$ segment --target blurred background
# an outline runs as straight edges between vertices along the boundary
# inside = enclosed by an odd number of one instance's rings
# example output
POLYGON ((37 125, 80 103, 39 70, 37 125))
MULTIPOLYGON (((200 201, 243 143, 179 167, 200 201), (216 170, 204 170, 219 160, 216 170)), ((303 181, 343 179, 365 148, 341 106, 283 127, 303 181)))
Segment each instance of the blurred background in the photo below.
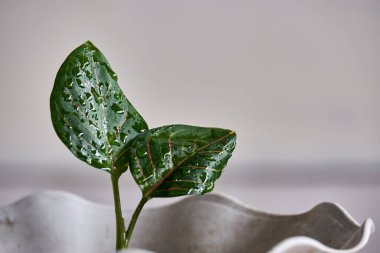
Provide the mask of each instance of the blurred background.
MULTIPOLYGON (((235 130, 238 135, 237 147, 222 178, 216 184, 215 191, 224 192, 259 210, 285 214, 305 212, 320 202, 337 202, 346 208, 360 224, 367 217, 373 218, 376 226, 380 218, 380 1, 329 0, 301 1, 229 0, 91 1, 62 1, 46 0, 22 1, 0 0, 0 205, 7 205, 31 193, 46 190, 64 190, 103 204, 112 204, 111 182, 107 173, 92 168, 75 158, 58 139, 50 122, 49 98, 57 70, 69 53, 86 40, 91 40, 105 55, 119 77, 119 84, 129 99, 143 116, 151 128, 176 123, 227 128, 235 130)), ((127 172, 122 179, 122 199, 124 207, 133 208, 141 194, 127 172)), ((362 252, 378 252, 380 245, 379 235, 374 234, 369 244, 362 252)), ((178 199, 153 200, 151 206, 167 204, 178 199)))

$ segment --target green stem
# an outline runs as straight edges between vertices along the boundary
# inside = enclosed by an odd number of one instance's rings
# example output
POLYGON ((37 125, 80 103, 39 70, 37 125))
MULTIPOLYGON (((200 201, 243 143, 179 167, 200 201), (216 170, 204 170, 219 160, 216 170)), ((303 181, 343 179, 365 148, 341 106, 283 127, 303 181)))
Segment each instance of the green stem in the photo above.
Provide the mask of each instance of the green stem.
POLYGON ((111 175, 113 189, 114 201, 115 210, 116 224, 116 250, 119 250, 127 248, 127 246, 125 243, 125 229, 124 220, 122 215, 122 211, 120 202, 120 198, 118 182, 120 176, 118 175, 111 175))
POLYGON ((135 210, 133 214, 127 230, 126 233, 125 238, 125 243, 126 247, 128 247, 130 242, 131 237, 136 223, 140 213, 145 204, 150 198, 145 196, 143 196, 135 210))

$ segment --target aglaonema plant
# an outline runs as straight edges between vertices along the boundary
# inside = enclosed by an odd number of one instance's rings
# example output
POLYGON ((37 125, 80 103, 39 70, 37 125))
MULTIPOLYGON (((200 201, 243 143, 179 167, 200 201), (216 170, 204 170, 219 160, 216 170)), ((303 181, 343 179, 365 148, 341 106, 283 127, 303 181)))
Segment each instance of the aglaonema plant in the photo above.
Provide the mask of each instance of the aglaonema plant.
POLYGON ((236 133, 230 130, 183 125, 171 125, 150 129, 145 121, 124 95, 117 82, 117 77, 104 56, 91 42, 87 41, 69 54, 57 73, 50 99, 50 106, 52 122, 57 135, 72 153, 81 160, 94 167, 110 173, 113 189, 116 223, 116 249, 124 249, 128 247, 135 224, 144 205, 151 199, 157 197, 172 197, 186 195, 200 195, 212 191, 215 182, 220 176, 235 147, 236 139, 236 133), (129 169, 142 192, 142 197, 126 230, 122 214, 118 183, 120 176, 129 169))

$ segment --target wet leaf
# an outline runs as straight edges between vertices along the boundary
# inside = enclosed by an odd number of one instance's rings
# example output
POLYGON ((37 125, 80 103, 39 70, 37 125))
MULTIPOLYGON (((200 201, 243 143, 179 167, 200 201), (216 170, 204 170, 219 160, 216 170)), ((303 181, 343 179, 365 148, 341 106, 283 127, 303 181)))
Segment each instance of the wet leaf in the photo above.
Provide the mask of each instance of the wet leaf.
POLYGON ((235 147, 236 139, 236 135, 234 131, 216 128, 207 128, 183 125, 172 125, 153 129, 143 133, 136 137, 131 144, 129 154, 130 166, 131 172, 135 180, 140 187, 145 197, 170 197, 184 195, 194 195, 203 194, 212 191, 215 182, 220 176, 235 147))
POLYGON ((127 169, 126 165, 128 162, 118 158, 122 151, 135 136, 148 128, 145 121, 126 98, 117 83, 117 77, 104 56, 92 43, 88 41, 73 51, 66 59, 58 71, 50 99, 51 117, 55 131, 64 144, 70 149, 73 154, 90 165, 108 171, 115 169, 122 173, 127 169))

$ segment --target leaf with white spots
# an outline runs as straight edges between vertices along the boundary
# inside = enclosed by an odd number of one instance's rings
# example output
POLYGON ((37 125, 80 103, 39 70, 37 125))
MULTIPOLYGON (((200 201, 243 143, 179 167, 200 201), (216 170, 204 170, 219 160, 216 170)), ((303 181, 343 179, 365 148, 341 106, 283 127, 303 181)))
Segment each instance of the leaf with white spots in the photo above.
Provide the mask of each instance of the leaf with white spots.
POLYGON ((231 156, 236 144, 236 133, 230 130, 215 128, 209 128, 181 125, 172 125, 158 128, 152 129, 141 134, 134 139, 131 144, 128 152, 131 172, 135 180, 140 187, 145 197, 171 197, 185 195, 194 195, 203 194, 212 191, 215 182, 220 176, 228 160, 231 156))
POLYGON ((118 158, 122 152, 134 137, 148 128, 146 122, 127 99, 118 85, 117 77, 104 56, 92 43, 88 41, 77 48, 68 56, 58 71, 50 99, 51 118, 55 131, 64 144, 68 147, 75 156, 94 167, 108 171, 117 170, 120 174, 127 169, 128 162, 118 158))

